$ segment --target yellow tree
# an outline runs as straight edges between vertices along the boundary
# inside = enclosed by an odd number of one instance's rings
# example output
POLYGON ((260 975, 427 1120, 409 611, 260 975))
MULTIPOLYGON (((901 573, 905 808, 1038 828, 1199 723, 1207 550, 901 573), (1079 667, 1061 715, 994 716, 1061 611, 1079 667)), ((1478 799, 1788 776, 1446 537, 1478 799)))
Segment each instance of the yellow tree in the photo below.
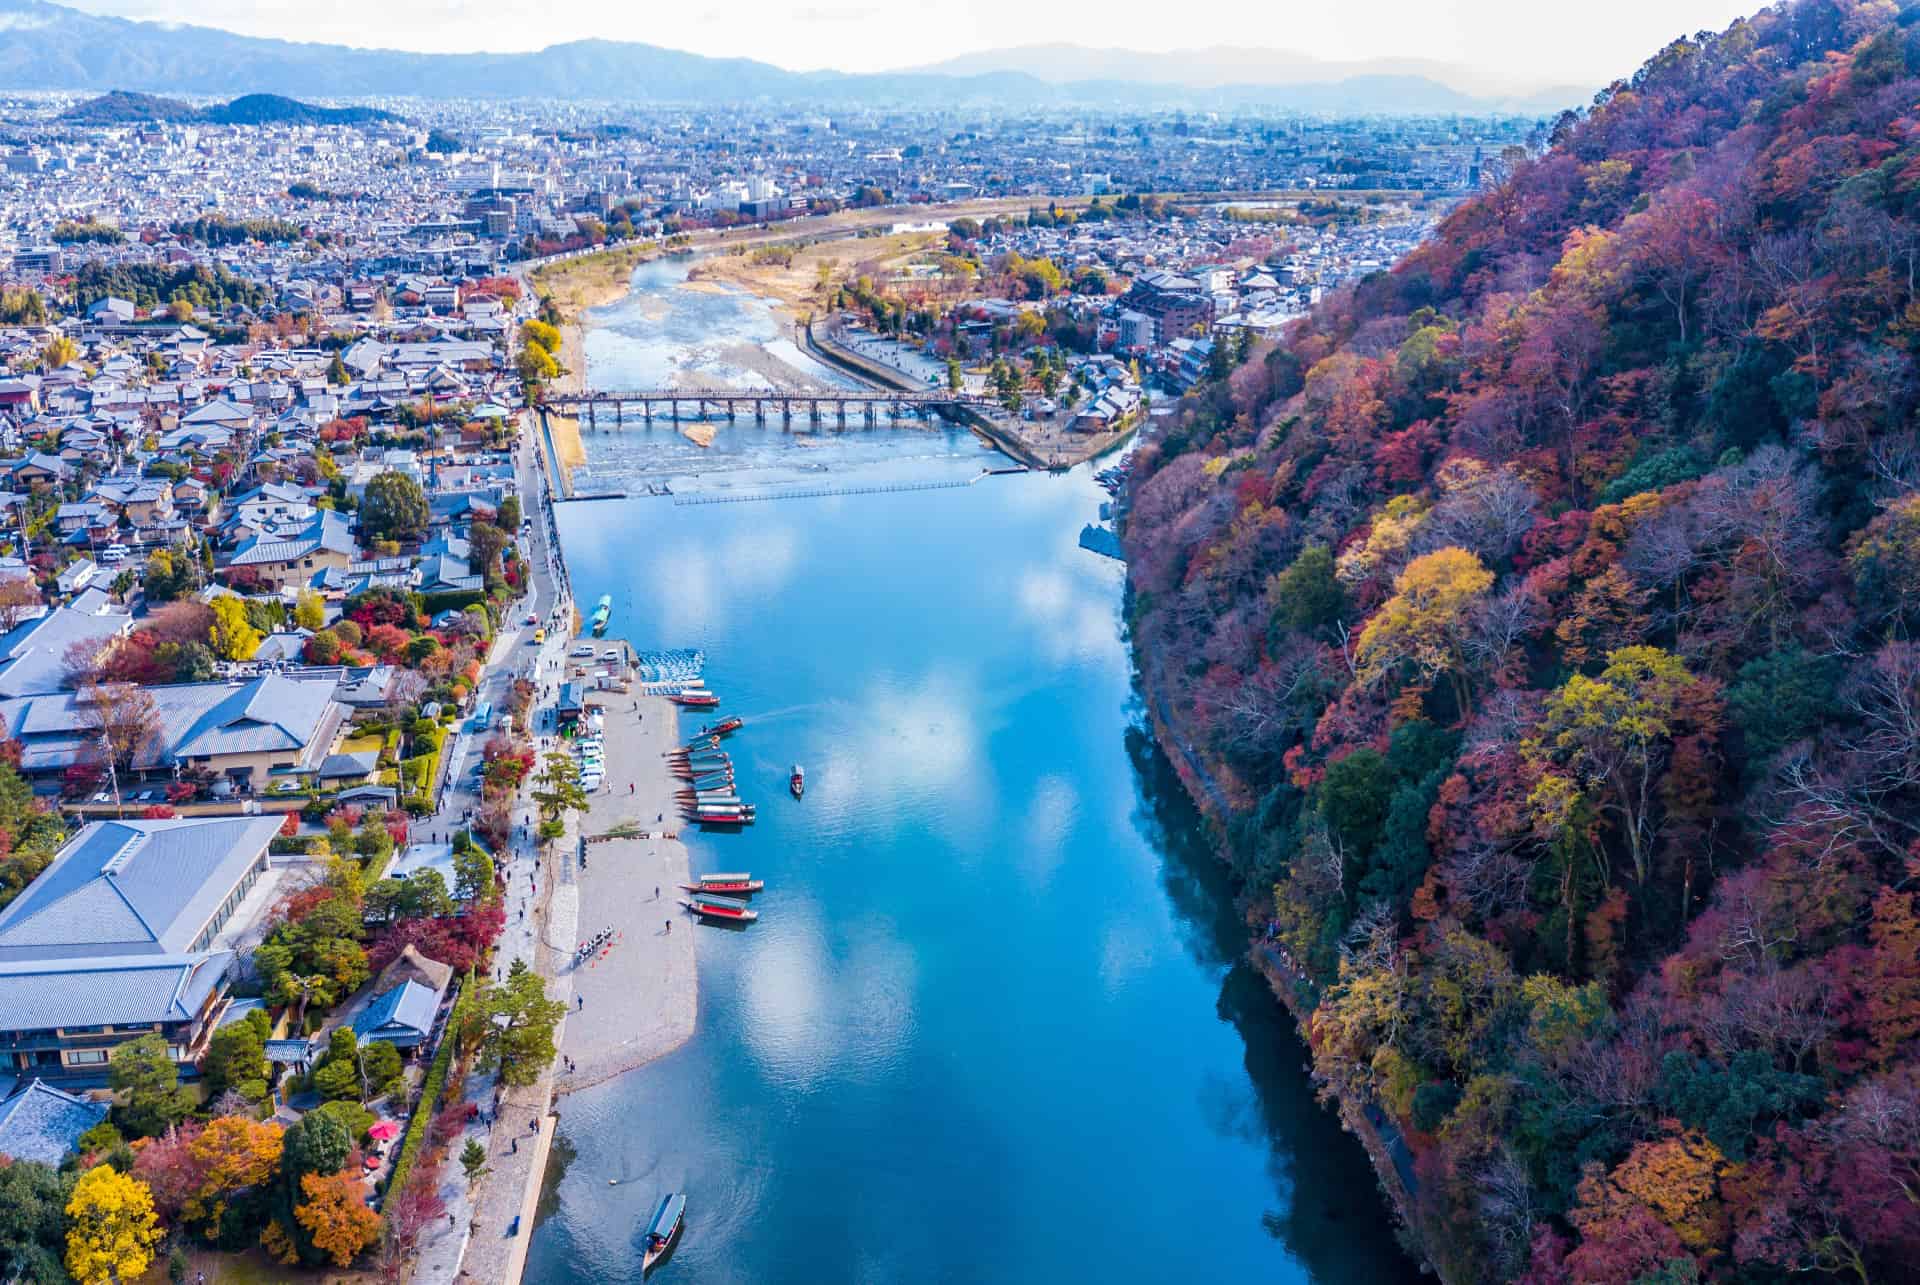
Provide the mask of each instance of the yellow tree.
POLYGON ((193 1139, 188 1152, 202 1168, 204 1180, 185 1205, 186 1216, 217 1228, 230 1197, 269 1180, 278 1169, 282 1153, 282 1128, 279 1124, 229 1116, 216 1119, 193 1139))
POLYGON ((323 627, 325 622, 324 604, 320 594, 310 589, 302 589, 298 595, 294 612, 295 624, 302 628, 316 631, 323 627))
POLYGON ((308 1200, 295 1208, 295 1217, 308 1232, 315 1246, 331 1255, 337 1267, 347 1267, 356 1255, 378 1236, 380 1217, 369 1209, 353 1176, 345 1171, 331 1175, 303 1174, 300 1187, 308 1200))
MULTIPOLYGON (((1675 736, 1717 722, 1719 710, 1712 686, 1695 678, 1678 657, 1653 646, 1633 646, 1608 652, 1606 668, 1594 679, 1575 673, 1547 700, 1538 734, 1523 744, 1523 754, 1552 778, 1559 777, 1595 802, 1600 811, 1614 821, 1625 840, 1637 882, 1646 882, 1658 836, 1659 781, 1675 736)), ((1572 798, 1563 790, 1562 803, 1572 798)))
POLYGON ((210 637, 214 649, 221 658, 230 661, 243 661, 251 658, 257 650, 262 638, 261 634, 253 628, 247 616, 244 602, 236 596, 224 594, 215 598, 211 604, 214 616, 210 637))
POLYGON ((1637 1142, 1625 1160, 1603 1177, 1597 1165, 1590 1165, 1577 1188, 1578 1205, 1569 1213, 1569 1220, 1586 1235, 1630 1213, 1634 1206, 1644 1207, 1676 1234, 1681 1244, 1695 1251, 1705 1250, 1725 1239, 1725 1211, 1719 1197, 1719 1182, 1729 1165, 1719 1149, 1697 1132, 1676 1129, 1667 1137, 1637 1142))
POLYGON ((48 342, 42 352, 41 361, 47 369, 59 369, 73 362, 79 356, 79 349, 72 339, 64 335, 57 335, 48 342))
POLYGON ((154 1246, 161 1236, 150 1190, 136 1178, 120 1174, 111 1165, 100 1165, 86 1172, 76 1184, 66 1208, 68 1220, 66 1268, 81 1285, 101 1285, 140 1278, 152 1264, 154 1246))
POLYGON ((1356 653, 1356 677, 1364 684, 1375 684, 1406 664, 1427 682, 1442 674, 1449 675, 1461 714, 1470 710, 1470 691, 1462 649, 1475 609, 1495 581, 1476 555, 1458 547, 1446 547, 1416 558, 1395 579, 1395 592, 1368 621, 1361 634, 1356 653))

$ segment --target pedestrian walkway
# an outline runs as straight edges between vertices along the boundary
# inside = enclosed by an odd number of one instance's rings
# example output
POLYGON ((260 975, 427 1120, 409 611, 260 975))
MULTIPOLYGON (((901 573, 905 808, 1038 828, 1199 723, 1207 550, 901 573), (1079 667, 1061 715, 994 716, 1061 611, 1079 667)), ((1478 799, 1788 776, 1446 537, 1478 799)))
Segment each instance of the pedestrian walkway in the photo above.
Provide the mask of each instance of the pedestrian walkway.
MULTIPOLYGON (((552 1068, 532 1086, 503 1089, 494 1073, 470 1074, 462 1097, 477 1108, 477 1118, 451 1143, 439 1190, 451 1217, 421 1236, 412 1265, 412 1281, 424 1285, 469 1281, 495 1285, 518 1278, 531 1225, 530 1191, 537 1196, 539 1174, 551 1135, 552 1068), (488 1172, 470 1191, 458 1158, 470 1138, 488 1151, 488 1172)), ((553 856, 537 860, 531 839, 518 835, 494 855, 504 888, 505 923, 494 953, 494 977, 502 980, 517 959, 551 980, 557 960, 571 956, 579 894, 570 869, 573 845, 571 833, 553 846, 553 856)), ((527 613, 544 620, 548 612, 567 605, 544 570, 546 538, 542 504, 534 513, 530 591, 509 627, 503 627, 490 654, 477 699, 504 708, 516 657, 526 651, 530 628, 520 623, 527 613)), ((463 772, 443 791, 440 811, 420 825, 434 834, 450 834, 462 828, 479 799, 462 762, 452 762, 449 770, 463 772)), ((522 459, 521 495, 539 504, 539 479, 522 459)), ((565 644, 561 636, 528 653, 530 666, 554 657, 565 644)), ((549 981, 549 996, 569 1000, 570 985, 549 981)))

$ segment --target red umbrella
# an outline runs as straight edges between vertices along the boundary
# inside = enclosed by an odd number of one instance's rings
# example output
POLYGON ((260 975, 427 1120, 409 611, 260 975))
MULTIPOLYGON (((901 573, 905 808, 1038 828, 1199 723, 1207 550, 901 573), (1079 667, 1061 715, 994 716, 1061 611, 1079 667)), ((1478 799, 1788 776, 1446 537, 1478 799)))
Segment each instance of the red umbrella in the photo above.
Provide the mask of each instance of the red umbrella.
POLYGON ((392 1139, 400 1133, 400 1126, 397 1121, 389 1120, 382 1120, 371 1127, 368 1132, 368 1136, 377 1141, 387 1141, 392 1139))

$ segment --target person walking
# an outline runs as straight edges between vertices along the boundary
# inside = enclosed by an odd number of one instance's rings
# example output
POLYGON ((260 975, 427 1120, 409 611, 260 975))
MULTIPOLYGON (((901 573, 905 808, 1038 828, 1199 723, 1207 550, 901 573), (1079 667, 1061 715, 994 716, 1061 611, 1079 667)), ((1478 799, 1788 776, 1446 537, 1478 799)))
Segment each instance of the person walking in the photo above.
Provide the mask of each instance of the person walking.
POLYGON ((665 934, 670 935, 673 924, 672 920, 670 918, 665 921, 665 934))

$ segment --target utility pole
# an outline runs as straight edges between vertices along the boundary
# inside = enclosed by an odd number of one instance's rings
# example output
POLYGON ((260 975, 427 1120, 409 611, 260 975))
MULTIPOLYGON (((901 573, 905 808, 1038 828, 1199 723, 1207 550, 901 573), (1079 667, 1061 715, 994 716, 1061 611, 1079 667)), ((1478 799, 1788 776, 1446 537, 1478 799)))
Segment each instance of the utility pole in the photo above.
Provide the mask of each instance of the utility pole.
POLYGON ((104 726, 101 732, 102 751, 105 757, 112 791, 114 795, 116 810, 116 819, 124 819, 124 809, 117 777, 117 767, 112 747, 104 726))

